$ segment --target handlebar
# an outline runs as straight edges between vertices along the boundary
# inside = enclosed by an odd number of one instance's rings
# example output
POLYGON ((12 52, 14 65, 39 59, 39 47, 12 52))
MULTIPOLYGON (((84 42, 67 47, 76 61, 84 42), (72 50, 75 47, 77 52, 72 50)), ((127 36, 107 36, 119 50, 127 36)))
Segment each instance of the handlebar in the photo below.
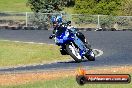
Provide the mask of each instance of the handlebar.
POLYGON ((69 21, 65 23, 63 22, 60 26, 64 25, 65 26, 69 26, 71 23, 71 21, 69 21))

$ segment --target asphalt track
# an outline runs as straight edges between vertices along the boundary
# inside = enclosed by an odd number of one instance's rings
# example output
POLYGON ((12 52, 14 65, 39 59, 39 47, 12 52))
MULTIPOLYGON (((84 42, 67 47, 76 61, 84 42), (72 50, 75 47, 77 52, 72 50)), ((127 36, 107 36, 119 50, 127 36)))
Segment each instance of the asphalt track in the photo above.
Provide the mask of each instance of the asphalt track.
MULTIPOLYGON (((9 68, 0 68, 0 72, 12 72, 29 71, 38 71, 42 70, 43 71, 48 70, 65 69, 71 69, 79 67, 77 66, 82 66, 87 68, 103 66, 115 66, 128 65, 132 65, 132 32, 130 31, 114 31, 116 32, 110 31, 83 31, 84 34, 89 41, 92 46, 92 48, 101 50, 104 52, 102 56, 97 57, 95 61, 89 62, 91 61, 84 61, 80 63, 75 63, 72 58, 71 61, 61 62, 56 62, 48 64, 44 64, 32 66, 28 66, 9 68)), ((40 30, 0 30, 0 40, 6 40, 17 41, 30 42, 43 43, 54 44, 54 41, 48 39, 49 35, 53 32, 52 31, 40 30)))

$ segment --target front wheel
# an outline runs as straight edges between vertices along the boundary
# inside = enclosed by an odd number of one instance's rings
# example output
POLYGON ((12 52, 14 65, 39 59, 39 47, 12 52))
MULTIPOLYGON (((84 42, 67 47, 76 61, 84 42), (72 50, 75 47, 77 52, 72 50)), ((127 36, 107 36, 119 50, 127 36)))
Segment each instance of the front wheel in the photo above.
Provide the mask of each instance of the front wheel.
POLYGON ((73 43, 69 43, 71 44, 67 44, 66 47, 67 53, 77 62, 81 62, 82 60, 82 58, 79 52, 80 52, 78 49, 78 47, 77 49, 73 43))

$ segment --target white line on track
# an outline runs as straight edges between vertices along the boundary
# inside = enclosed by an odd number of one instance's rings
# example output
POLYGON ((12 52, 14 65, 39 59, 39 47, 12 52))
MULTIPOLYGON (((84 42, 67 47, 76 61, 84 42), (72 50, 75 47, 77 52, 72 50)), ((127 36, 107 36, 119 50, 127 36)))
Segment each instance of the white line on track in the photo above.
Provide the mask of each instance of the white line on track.
POLYGON ((98 57, 102 55, 103 55, 103 51, 98 49, 93 49, 94 51, 98 51, 100 53, 95 56, 98 57))
MULTIPOLYGON (((0 40, 1 41, 13 42, 17 43, 21 43, 34 44, 40 44, 41 45, 46 44, 48 43, 41 43, 37 42, 39 43, 33 42, 27 42, 19 41, 7 40, 0 40)), ((53 44, 48 44, 50 45, 55 45, 53 44)))

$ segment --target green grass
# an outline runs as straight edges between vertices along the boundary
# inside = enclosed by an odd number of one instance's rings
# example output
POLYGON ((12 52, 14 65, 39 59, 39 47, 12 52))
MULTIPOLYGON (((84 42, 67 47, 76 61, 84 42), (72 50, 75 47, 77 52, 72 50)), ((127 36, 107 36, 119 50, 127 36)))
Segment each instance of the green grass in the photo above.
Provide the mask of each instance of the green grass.
POLYGON ((75 79, 75 77, 66 77, 68 78, 56 79, 58 80, 43 81, 38 81, 33 83, 29 83, 21 85, 15 85, 13 86, 14 85, 10 86, 0 86, 0 88, 132 88, 132 83, 128 84, 86 84, 83 86, 78 85, 75 79))
POLYGON ((28 0, 0 0, 0 11, 10 11, 23 12, 27 12, 31 11, 29 6, 28 8, 26 5, 26 4, 28 0))
POLYGON ((64 10, 67 14, 74 14, 74 10, 73 7, 67 7, 69 8, 65 7, 64 10))
MULTIPOLYGON (((26 4, 28 0, 0 0, 0 11, 9 11, 22 12, 31 12, 31 11, 30 7, 26 5, 26 4)), ((74 13, 73 12, 73 7, 68 7, 70 8, 64 8, 64 11, 70 14, 74 13)))
POLYGON ((4 41, 0 41, 0 67, 3 66, 9 66, 24 65, 36 63, 43 63, 55 61, 60 60, 68 59, 70 57, 66 56, 62 56, 59 51, 59 47, 58 46, 43 44, 45 45, 33 44, 17 43, 4 41))

